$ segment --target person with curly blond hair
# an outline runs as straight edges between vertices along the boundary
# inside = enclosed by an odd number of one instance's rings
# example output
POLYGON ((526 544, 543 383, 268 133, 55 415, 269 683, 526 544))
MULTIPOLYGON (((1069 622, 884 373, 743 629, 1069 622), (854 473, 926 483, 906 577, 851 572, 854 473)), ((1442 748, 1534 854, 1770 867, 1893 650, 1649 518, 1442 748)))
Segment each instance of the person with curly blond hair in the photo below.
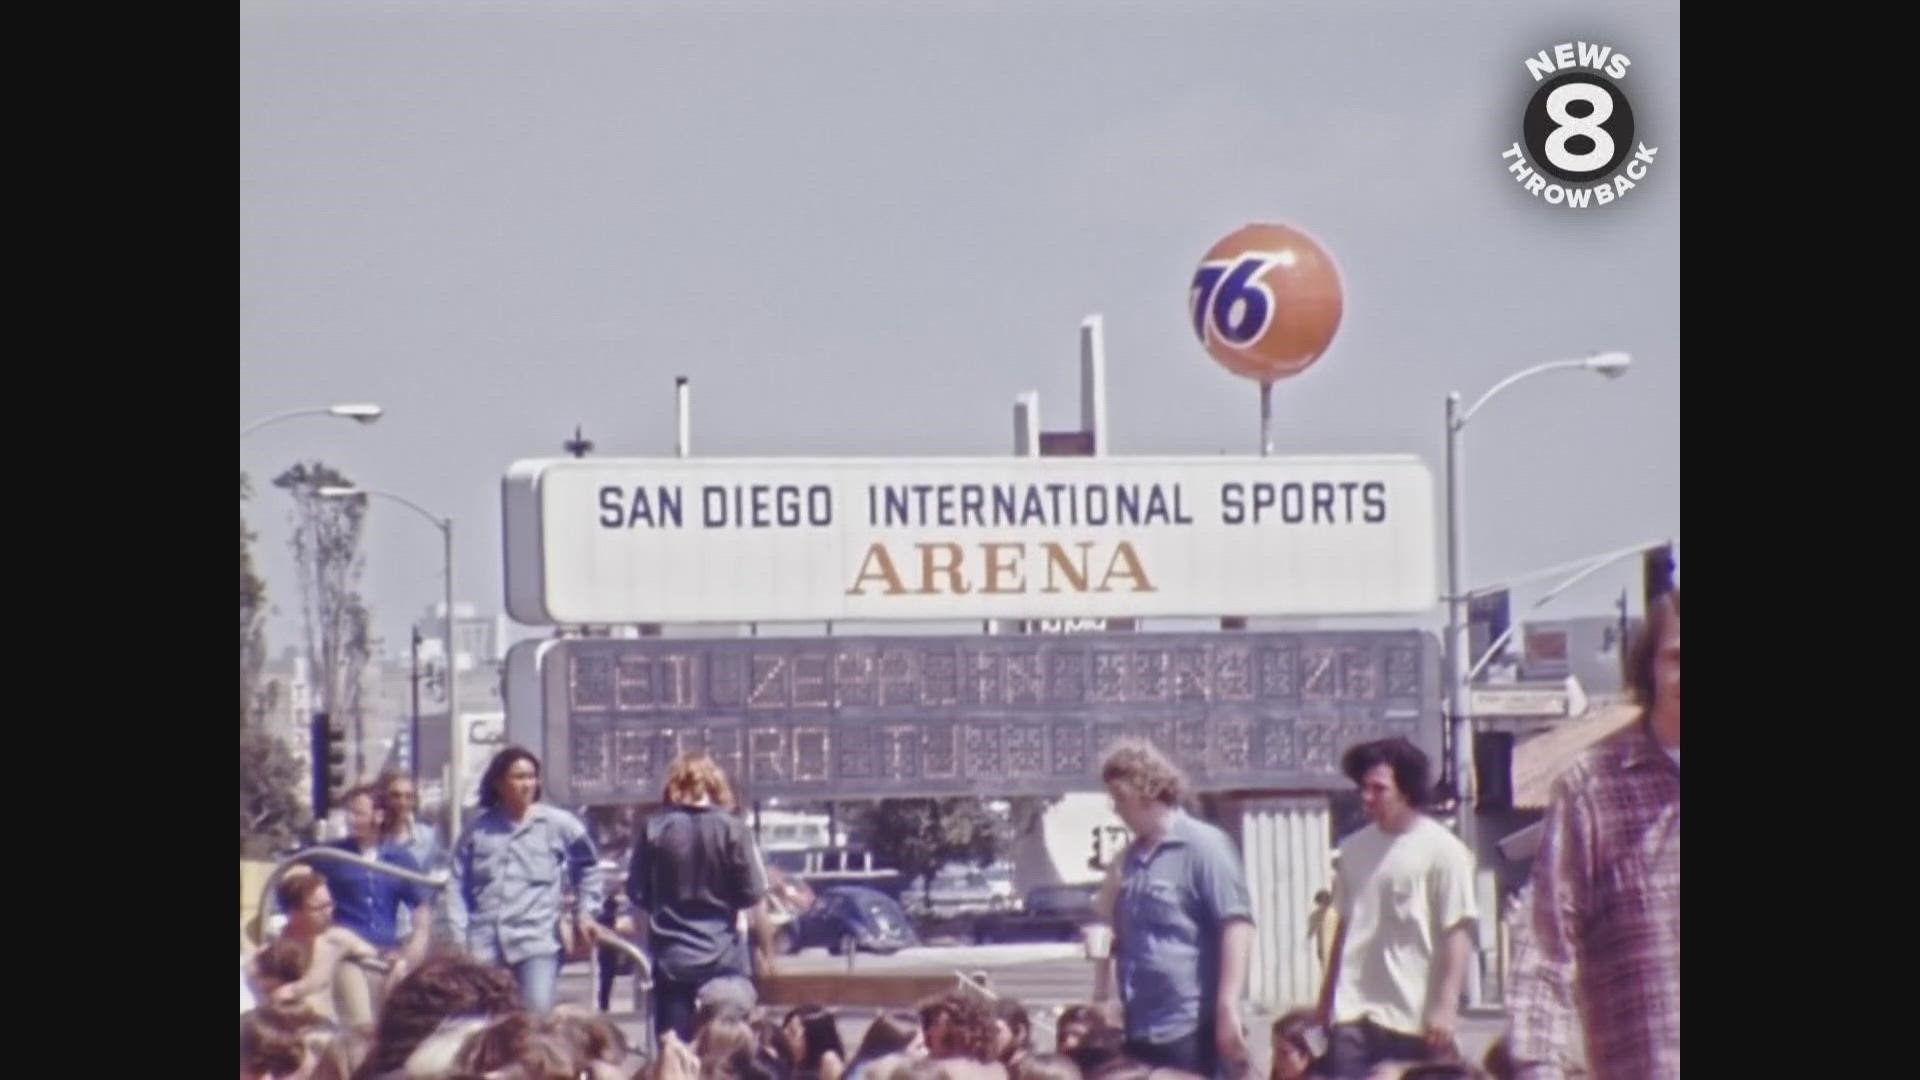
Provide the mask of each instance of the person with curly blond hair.
POLYGON ((1151 743, 1127 740, 1114 747, 1103 761, 1101 775, 1118 816, 1134 836, 1119 864, 1113 908, 1113 955, 1122 1005, 1128 1055, 1139 1061, 1209 1077, 1244 1070, 1250 1056, 1239 1010, 1245 988, 1254 929, 1248 888, 1233 843, 1220 828, 1187 814, 1181 805, 1186 785, 1181 772, 1151 743))
POLYGON ((743 913, 755 908, 767 894, 766 874, 751 833, 736 812, 734 794, 720 765, 705 751, 690 751, 677 758, 667 772, 662 809, 649 818, 635 839, 625 891, 638 910, 646 912, 647 945, 653 966, 656 1033, 676 1032, 680 1040, 690 1040, 701 989, 722 979, 745 984, 751 977, 750 957, 741 927, 743 913))

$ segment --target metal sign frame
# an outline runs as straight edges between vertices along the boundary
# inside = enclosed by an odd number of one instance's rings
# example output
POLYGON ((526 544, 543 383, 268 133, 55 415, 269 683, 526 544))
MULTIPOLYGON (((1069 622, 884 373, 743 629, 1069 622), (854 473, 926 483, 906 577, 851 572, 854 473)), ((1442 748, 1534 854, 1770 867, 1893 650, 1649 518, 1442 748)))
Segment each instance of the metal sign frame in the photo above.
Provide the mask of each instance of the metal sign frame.
MULTIPOLYGON (((1352 785, 1339 771, 1339 756, 1350 744, 1393 735, 1409 737, 1438 760, 1438 642, 1419 630, 1354 632, 840 637, 800 639, 573 639, 546 643, 537 660, 545 784, 551 798, 573 805, 657 802, 667 766, 679 752, 699 748, 715 754, 743 798, 851 798, 1036 794, 1099 790, 1098 763, 1107 748, 1123 737, 1149 738, 1180 765, 1196 790, 1342 791, 1352 785)), ((537 725, 510 716, 510 730, 531 731, 537 725)), ((531 700, 509 688, 509 702, 531 700)))

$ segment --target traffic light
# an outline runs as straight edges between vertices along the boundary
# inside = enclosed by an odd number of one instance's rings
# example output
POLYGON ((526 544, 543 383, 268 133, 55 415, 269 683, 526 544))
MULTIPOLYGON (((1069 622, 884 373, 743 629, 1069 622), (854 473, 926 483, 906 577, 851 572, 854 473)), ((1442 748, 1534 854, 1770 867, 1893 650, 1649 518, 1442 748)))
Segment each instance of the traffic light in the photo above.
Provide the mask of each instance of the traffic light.
POLYGON ((329 807, 338 804, 351 784, 345 732, 329 725, 327 736, 327 755, 329 807))
POLYGON ((328 712, 315 712, 311 724, 311 740, 313 764, 313 801, 315 819, 324 819, 339 802, 351 783, 346 733, 332 726, 328 712))
MULTIPOLYGON (((1510 591, 1504 588, 1489 592, 1470 595, 1468 600, 1469 652, 1466 662, 1469 667, 1478 662, 1487 652, 1510 628, 1510 591)), ((1507 653, 1507 644, 1502 644, 1494 660, 1502 659, 1507 653)))

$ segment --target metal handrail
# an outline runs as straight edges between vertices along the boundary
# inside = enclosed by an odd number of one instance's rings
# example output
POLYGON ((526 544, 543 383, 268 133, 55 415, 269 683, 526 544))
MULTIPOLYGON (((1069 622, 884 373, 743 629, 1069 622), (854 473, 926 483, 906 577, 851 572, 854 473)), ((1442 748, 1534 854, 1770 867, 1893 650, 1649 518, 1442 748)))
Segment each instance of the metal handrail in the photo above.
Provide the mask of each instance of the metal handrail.
MULTIPOLYGON (((436 890, 443 890, 451 884, 451 874, 445 870, 423 874, 338 848, 316 847, 299 852, 280 861, 264 882, 257 910, 261 928, 260 937, 264 945, 274 937, 268 917, 277 884, 294 866, 319 861, 337 862, 359 866, 374 872, 436 890)), ((651 963, 644 951, 613 929, 588 916, 579 921, 593 926, 598 934, 596 944, 603 944, 634 960, 636 984, 643 994, 650 994, 655 986, 651 963)), ((384 975, 392 972, 393 964, 379 957, 355 957, 347 959, 365 969, 384 975)))
POLYGON ((415 884, 439 890, 446 888, 451 882, 450 872, 442 870, 429 874, 419 873, 337 848, 317 847, 299 852, 280 861, 264 882, 257 910, 261 923, 261 940, 264 945, 273 939, 268 912, 273 909, 272 902, 278 882, 295 866, 320 861, 343 862, 415 884))
POLYGON ((595 919, 588 918, 581 921, 593 924, 599 935, 597 944, 605 945, 631 958, 636 964, 636 979, 641 990, 651 991, 654 985, 651 964, 646 952, 609 927, 595 919))

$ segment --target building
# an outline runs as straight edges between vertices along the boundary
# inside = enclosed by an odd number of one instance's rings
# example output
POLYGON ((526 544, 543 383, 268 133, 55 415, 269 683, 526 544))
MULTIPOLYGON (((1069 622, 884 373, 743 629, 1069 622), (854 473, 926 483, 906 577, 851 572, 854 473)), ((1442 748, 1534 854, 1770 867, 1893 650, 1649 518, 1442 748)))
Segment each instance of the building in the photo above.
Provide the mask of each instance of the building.
POLYGON ((1535 620, 1527 622, 1516 635, 1521 644, 1518 675, 1522 681, 1558 680, 1572 675, 1592 695, 1618 694, 1623 688, 1621 626, 1617 616, 1597 615, 1554 620, 1535 620))
MULTIPOLYGON (((427 608, 414 627, 420 638, 416 664, 411 640, 373 657, 361 672, 359 729, 349 731, 350 746, 357 746, 354 774, 369 779, 386 767, 410 768, 415 751, 414 720, 417 694, 423 776, 435 777, 447 760, 444 603, 427 608)), ((460 711, 469 724, 502 716, 503 647, 508 638, 505 616, 479 616, 474 605, 455 603, 460 711)), ((283 740, 303 769, 311 769, 311 719, 315 710, 324 707, 324 696, 303 648, 289 648, 262 666, 261 689, 269 705, 263 717, 268 733, 283 740)), ((483 730, 469 736, 486 747, 500 741, 483 730)))
MULTIPOLYGON (((504 614, 480 615, 475 605, 455 602, 455 633, 458 671, 464 674, 485 664, 496 664, 504 657, 509 635, 509 622, 504 614)), ((414 625, 414 630, 420 639, 420 661, 423 666, 439 664, 445 653, 445 603, 439 603, 428 607, 414 625)))
MULTIPOLYGON (((256 690, 257 698, 262 704, 260 719, 262 729, 271 737, 281 741, 304 772, 310 773, 312 762, 310 738, 310 721, 315 702, 315 693, 306 656, 290 649, 262 664, 256 690)), ((303 785, 298 793, 301 802, 311 810, 311 791, 303 785)))
MULTIPOLYGON (((1483 801, 1477 819, 1481 871, 1491 873, 1495 888, 1481 898, 1496 905, 1486 910, 1507 912, 1510 901, 1530 877, 1554 783, 1587 749, 1637 720, 1640 708, 1616 694, 1594 700, 1583 713, 1573 718, 1533 725, 1513 747, 1505 781, 1509 796, 1490 806, 1483 801)), ((1496 938, 1480 942, 1488 962, 1487 999, 1501 1000, 1510 952, 1507 923, 1502 919, 1486 923, 1496 928, 1496 938)))

